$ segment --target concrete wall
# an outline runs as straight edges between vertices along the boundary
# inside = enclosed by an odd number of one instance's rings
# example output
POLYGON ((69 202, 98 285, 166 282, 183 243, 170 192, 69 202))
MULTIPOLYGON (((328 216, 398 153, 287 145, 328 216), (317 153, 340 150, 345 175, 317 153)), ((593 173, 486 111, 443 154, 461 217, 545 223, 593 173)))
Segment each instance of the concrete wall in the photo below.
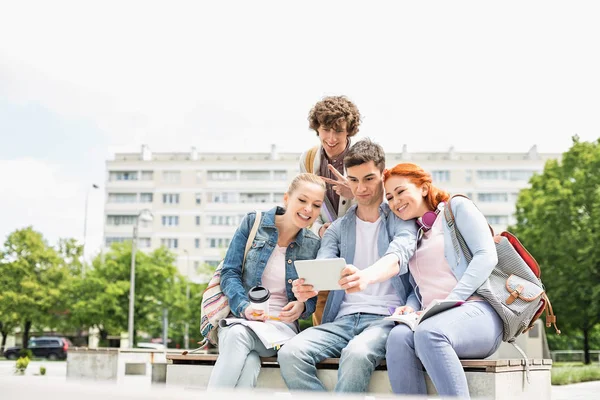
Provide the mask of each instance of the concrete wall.
POLYGON ((117 380, 118 374, 118 362, 119 354, 118 350, 103 349, 99 350, 89 350, 79 351, 76 349, 70 349, 67 358, 67 379, 73 378, 80 379, 107 380, 117 380))

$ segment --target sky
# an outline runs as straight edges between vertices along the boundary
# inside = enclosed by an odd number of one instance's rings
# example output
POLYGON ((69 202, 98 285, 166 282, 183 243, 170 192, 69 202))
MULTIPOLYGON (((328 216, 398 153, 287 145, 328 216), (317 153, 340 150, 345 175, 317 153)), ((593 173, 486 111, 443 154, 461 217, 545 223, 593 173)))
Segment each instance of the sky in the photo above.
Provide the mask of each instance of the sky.
POLYGON ((575 134, 585 141, 600 138, 600 4, 596 1, 505 1, 501 2, 457 1, 400 2, 396 1, 226 1, 55 1, 0 0, 0 238, 31 224, 53 244, 61 237, 83 238, 86 197, 89 193, 87 255, 97 253, 102 241, 105 163, 117 152, 138 152, 145 143, 155 152, 188 151, 193 145, 201 152, 238 151, 268 151, 273 143, 282 151, 298 151, 317 143, 306 119, 311 106, 325 95, 346 95, 358 105, 363 119, 358 137, 370 137, 392 152, 400 151, 404 143, 410 151, 490 151, 526 152, 534 143, 540 152, 565 152, 575 134), (92 184, 100 184, 100 190, 90 190, 92 184))

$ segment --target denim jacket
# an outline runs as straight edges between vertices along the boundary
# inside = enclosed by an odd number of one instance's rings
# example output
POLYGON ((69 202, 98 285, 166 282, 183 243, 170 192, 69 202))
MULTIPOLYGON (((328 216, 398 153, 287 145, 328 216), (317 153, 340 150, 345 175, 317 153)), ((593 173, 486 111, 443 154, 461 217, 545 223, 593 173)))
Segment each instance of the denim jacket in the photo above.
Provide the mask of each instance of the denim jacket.
MULTIPOLYGON (((242 265, 246 243, 256 217, 256 212, 250 212, 245 216, 233 237, 225 257, 221 274, 221 289, 228 299, 231 310, 235 316, 244 318, 243 312, 249 304, 247 293, 251 287, 261 284, 263 272, 270 257, 277 244, 278 236, 278 231, 275 224, 275 215, 283 215, 284 209, 280 207, 276 207, 263 213, 259 227, 247 256, 243 272, 242 265)), ((298 278, 294 263, 297 260, 315 259, 320 245, 320 239, 308 229, 302 229, 288 246, 286 252, 285 276, 288 301, 295 301, 296 299, 292 291, 292 281, 298 278)), ((314 312, 316 305, 316 297, 305 302, 305 310, 300 318, 306 318, 314 312)))
MULTIPOLYGON (((398 275, 391 278, 391 282, 401 300, 401 304, 405 304, 412 290, 407 273, 408 263, 416 248, 416 237, 417 227, 413 220, 403 221, 392 213, 387 203, 382 203, 379 208, 381 221, 377 243, 380 258, 391 253, 395 254, 398 258, 401 271, 405 271, 403 275, 398 275)), ((325 232, 317 258, 334 258, 341 257, 345 259, 347 264, 352 264, 354 260, 356 241, 356 205, 353 205, 343 217, 336 220, 325 232)), ((324 310, 322 323, 333 322, 344 299, 345 291, 341 290, 330 291, 324 310)))
MULTIPOLYGON (((456 228, 462 235, 473 256, 471 261, 468 265, 461 248, 455 249, 451 237, 451 229, 449 228, 442 209, 439 217, 443 218, 444 256, 458 282, 446 299, 467 300, 487 279, 498 262, 496 248, 485 217, 472 201, 463 197, 456 197, 451 199, 451 206, 456 224, 456 228)), ((409 297, 407 304, 416 310, 420 309, 420 295, 417 288, 409 297)), ((414 279, 411 274, 410 280, 412 287, 416 286, 414 279)), ((406 274, 408 268, 400 272, 406 274)))

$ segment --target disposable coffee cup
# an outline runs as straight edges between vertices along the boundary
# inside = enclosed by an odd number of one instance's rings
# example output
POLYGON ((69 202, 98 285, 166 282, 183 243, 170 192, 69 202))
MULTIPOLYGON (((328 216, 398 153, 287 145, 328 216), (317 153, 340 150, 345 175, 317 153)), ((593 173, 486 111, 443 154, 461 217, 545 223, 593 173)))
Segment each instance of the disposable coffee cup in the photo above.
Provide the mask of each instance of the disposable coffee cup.
POLYGON ((270 292, 267 288, 260 286, 253 286, 249 291, 248 295, 251 306, 254 310, 262 310, 265 315, 269 316, 269 304, 270 292))

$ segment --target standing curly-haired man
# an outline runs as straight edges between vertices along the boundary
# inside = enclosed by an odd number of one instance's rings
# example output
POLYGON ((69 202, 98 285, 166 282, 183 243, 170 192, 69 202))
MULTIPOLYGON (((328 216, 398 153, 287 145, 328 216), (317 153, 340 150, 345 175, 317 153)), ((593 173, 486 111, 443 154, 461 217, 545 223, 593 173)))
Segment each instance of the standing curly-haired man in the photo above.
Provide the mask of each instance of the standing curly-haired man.
MULTIPOLYGON (((350 138, 358 134, 361 117, 358 109, 354 103, 344 96, 327 96, 315 104, 310 111, 308 118, 310 128, 315 131, 321 144, 304 152, 300 158, 300 171, 313 173, 323 177, 327 184, 327 191, 320 215, 313 225, 311 229, 321 237, 333 221, 343 216, 350 207, 352 203, 353 196, 345 176, 343 160, 350 147, 351 142, 350 138)), ((319 292, 316 311, 313 315, 313 325, 320 324, 328 292, 319 292)))

